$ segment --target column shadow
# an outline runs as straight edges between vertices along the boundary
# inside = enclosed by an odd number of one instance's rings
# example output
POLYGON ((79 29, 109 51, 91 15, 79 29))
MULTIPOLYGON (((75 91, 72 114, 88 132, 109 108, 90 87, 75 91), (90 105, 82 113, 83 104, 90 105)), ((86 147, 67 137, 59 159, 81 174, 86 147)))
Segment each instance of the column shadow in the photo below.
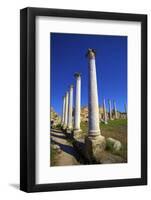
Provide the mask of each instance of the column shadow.
POLYGON ((80 155, 75 151, 74 147, 68 145, 62 144, 53 140, 52 141, 52 142, 60 146, 61 150, 69 154, 74 157, 77 161, 78 161, 82 160, 80 159, 80 155))
POLYGON ((50 132, 63 133, 61 130, 51 129, 50 132))
POLYGON ((66 139, 67 137, 63 135, 62 136, 60 135, 56 135, 52 133, 51 132, 51 136, 56 137, 62 139, 66 139))

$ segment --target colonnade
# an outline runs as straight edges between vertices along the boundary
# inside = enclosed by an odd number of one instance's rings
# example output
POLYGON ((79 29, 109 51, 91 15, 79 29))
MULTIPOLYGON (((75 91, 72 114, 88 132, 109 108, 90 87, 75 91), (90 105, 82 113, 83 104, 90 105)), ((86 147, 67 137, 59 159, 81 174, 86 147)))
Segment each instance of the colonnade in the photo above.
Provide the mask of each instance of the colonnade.
MULTIPOLYGON (((67 130, 67 132, 72 132, 75 134, 77 134, 81 132, 80 123, 81 101, 81 75, 78 71, 74 74, 75 80, 75 86, 71 84, 68 91, 67 91, 63 97, 62 108, 62 119, 61 124, 63 128, 67 130), (73 90, 75 87, 75 98, 73 95, 73 90), (73 116, 73 108, 74 106, 74 119, 73 116), (73 106, 73 98, 74 100, 75 105, 73 106)), ((95 61, 96 53, 94 49, 88 49, 88 51, 86 55, 88 59, 88 85, 88 113, 89 125, 88 132, 89 136, 99 135, 101 134, 100 127, 99 110, 98 93, 97 82, 96 65, 95 61)), ((106 125, 108 123, 108 119, 112 120, 118 118, 117 113, 116 103, 117 102, 113 101, 113 110, 112 108, 111 101, 109 98, 108 103, 109 111, 107 114, 106 103, 104 98, 103 101, 103 120, 106 125)), ((127 107, 125 103, 124 108, 125 106, 125 112, 127 112, 127 107)))

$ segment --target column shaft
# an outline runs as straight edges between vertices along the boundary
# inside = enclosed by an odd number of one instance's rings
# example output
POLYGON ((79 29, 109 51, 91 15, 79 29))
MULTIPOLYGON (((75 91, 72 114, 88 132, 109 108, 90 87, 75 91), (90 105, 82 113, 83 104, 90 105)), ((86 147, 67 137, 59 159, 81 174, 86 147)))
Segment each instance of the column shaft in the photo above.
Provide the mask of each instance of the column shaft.
POLYGON ((68 98, 69 94, 70 93, 66 92, 65 101, 65 115, 64 124, 64 128, 68 127, 67 126, 68 116, 68 98))
POLYGON ((89 121, 88 136, 86 136, 85 141, 85 154, 87 158, 90 162, 94 162, 94 159, 97 163, 99 159, 100 161, 100 156, 102 152, 103 151, 104 151, 106 144, 105 137, 102 136, 100 131, 99 114, 98 94, 97 83, 96 69, 95 62, 95 50, 91 49, 88 49, 88 53, 87 53, 89 64, 89 85, 88 89, 89 93, 88 101, 89 105, 89 121))
POLYGON ((65 113, 65 96, 63 96, 63 100, 62 109, 62 120, 61 125, 63 126, 64 125, 65 113))
POLYGON ((114 100, 114 109, 115 119, 117 119, 117 111, 116 106, 116 102, 114 100))
POLYGON ((107 121, 107 117, 106 106, 105 99, 103 100, 103 104, 104 116, 104 122, 106 125, 107 121))
POLYGON ((127 104, 126 103, 124 104, 126 117, 127 119, 127 104))
POLYGON ((76 73, 75 76, 76 80, 76 84, 75 99, 75 106, 74 121, 74 130, 78 130, 76 131, 80 130, 80 120, 81 104, 81 78, 80 74, 76 73))
POLYGON ((73 128, 72 123, 72 118, 73 104, 73 87, 71 84, 69 94, 69 99, 68 112, 68 120, 67 127, 68 129, 72 129, 73 128))
POLYGON ((125 113, 127 113, 127 104, 125 103, 124 105, 125 109, 125 113))
POLYGON ((111 121, 112 119, 112 113, 111 100, 107 101, 109 102, 109 115, 111 121))
POLYGON ((89 61, 89 87, 88 85, 89 97, 88 99, 89 103, 89 135, 92 136, 100 135, 99 118, 99 112, 98 95, 97 82, 96 69, 95 60, 95 56, 88 55, 89 61))

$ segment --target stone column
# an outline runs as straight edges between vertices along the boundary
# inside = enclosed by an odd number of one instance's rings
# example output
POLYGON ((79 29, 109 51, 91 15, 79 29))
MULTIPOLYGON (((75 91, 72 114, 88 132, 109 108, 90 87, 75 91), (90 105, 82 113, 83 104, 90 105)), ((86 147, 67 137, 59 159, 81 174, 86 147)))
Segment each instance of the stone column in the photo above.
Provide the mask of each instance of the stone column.
POLYGON ((65 113, 64 122, 63 129, 66 129, 67 128, 68 116, 68 98, 69 94, 70 93, 66 92, 65 101, 65 113))
POLYGON ((112 115, 112 109, 111 104, 111 100, 108 100, 109 106, 109 116, 110 120, 113 120, 112 115))
POLYGON ((69 94, 69 98, 68 111, 68 117, 67 128, 67 132, 70 133, 73 127, 72 123, 72 119, 73 105, 73 85, 70 86, 69 94))
POLYGON ((62 117, 61 126, 65 125, 64 124, 65 114, 65 96, 63 96, 63 100, 62 109, 62 117))
POLYGON ((89 119, 88 136, 87 136, 85 141, 86 147, 86 154, 87 158, 91 161, 94 160, 98 162, 99 162, 100 157, 100 153, 104 150, 106 144, 105 143, 105 138, 101 135, 99 117, 99 110, 98 97, 97 80, 96 71, 95 58, 95 54, 96 56, 95 50, 91 49, 88 49, 87 55, 88 59, 88 64, 89 78, 88 89, 89 95, 88 93, 89 112, 89 119))
POLYGON ((117 102, 113 101, 114 105, 114 111, 115 119, 117 119, 117 114, 116 103, 117 102))
POLYGON ((125 102, 124 106, 125 110, 125 113, 127 113, 127 104, 125 102))
POLYGON ((127 104, 126 103, 124 104, 126 117, 127 119, 127 104))
POLYGON ((104 123, 107 124, 108 124, 107 119, 107 114, 106 107, 105 98, 103 101, 103 105, 104 117, 104 123))
POLYGON ((80 125, 80 120, 81 104, 81 74, 79 73, 75 73, 74 76, 76 79, 75 95, 75 104, 74 119, 74 136, 77 137, 79 136, 77 135, 81 132, 80 125))

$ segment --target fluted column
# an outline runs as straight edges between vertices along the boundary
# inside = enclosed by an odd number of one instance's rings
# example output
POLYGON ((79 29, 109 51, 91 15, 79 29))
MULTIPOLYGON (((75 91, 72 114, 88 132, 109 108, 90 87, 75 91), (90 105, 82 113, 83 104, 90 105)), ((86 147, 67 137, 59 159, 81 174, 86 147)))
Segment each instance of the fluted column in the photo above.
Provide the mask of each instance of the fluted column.
POLYGON ((75 105, 74 120, 74 134, 79 133, 77 132, 81 132, 80 125, 80 120, 81 104, 81 74, 79 73, 75 73, 74 76, 76 79, 75 95, 75 105))
POLYGON ((106 106, 105 99, 103 100, 103 104, 104 116, 104 123, 107 124, 108 122, 107 121, 107 117, 106 106))
POLYGON ((72 130, 73 127, 72 122, 72 118, 73 104, 73 85, 70 86, 69 94, 69 98, 68 111, 68 118, 67 127, 68 131, 72 130))
POLYGON ((114 105, 114 109, 115 119, 117 119, 117 114, 116 103, 117 102, 113 101, 114 105))
POLYGON ((63 126, 64 125, 65 113, 65 96, 63 96, 63 100, 62 109, 62 118, 61 125, 63 126))
POLYGON ((112 111, 111 100, 108 100, 109 106, 109 116, 110 120, 114 120, 112 118, 112 111))
POLYGON ((87 55, 88 59, 88 67, 89 75, 88 92, 89 114, 89 121, 88 136, 87 136, 85 141, 86 155, 87 157, 90 161, 95 160, 98 162, 100 154, 104 149, 106 144, 105 142, 105 138, 101 135, 99 117, 99 109, 98 98, 97 79, 96 70, 95 57, 96 53, 95 50, 91 49, 88 49, 87 55))
POLYGON ((68 116, 68 100, 69 96, 68 98, 69 94, 70 93, 66 92, 65 101, 65 115, 63 128, 66 129, 67 128, 68 116))

